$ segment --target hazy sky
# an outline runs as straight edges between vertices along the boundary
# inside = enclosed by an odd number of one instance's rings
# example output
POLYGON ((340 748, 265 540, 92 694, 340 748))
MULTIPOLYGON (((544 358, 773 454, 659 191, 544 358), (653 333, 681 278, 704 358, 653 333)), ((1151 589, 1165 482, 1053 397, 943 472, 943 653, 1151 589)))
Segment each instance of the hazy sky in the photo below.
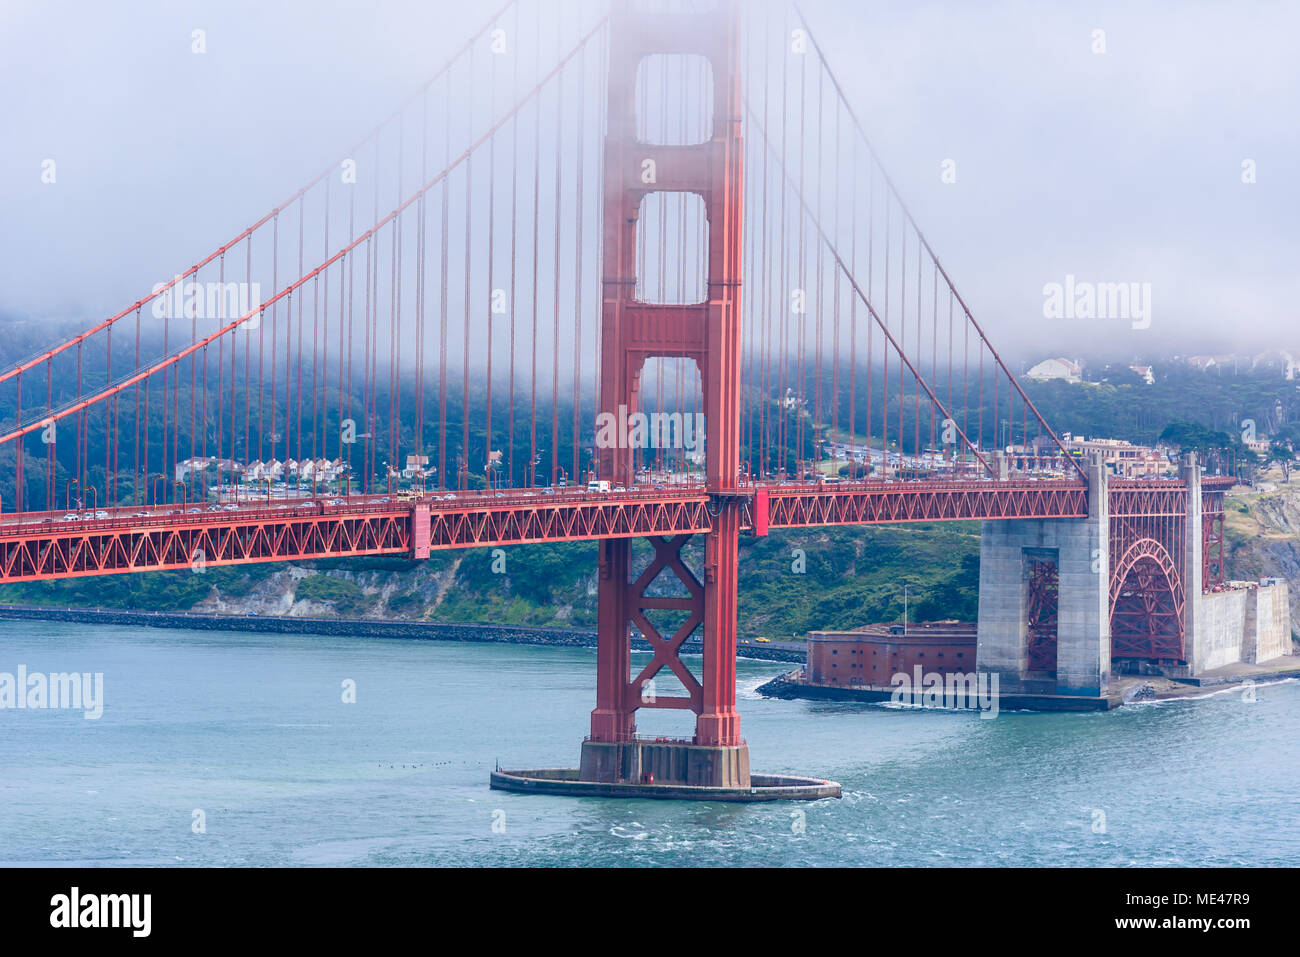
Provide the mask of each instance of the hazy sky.
MULTIPOLYGON (((1300 208, 1300 74, 1293 51, 1300 24, 1298 3, 1082 2, 804 2, 805 11, 892 177, 941 260, 995 343, 1015 357, 1082 352, 1099 343, 1131 352, 1249 350, 1271 343, 1300 349, 1300 245, 1296 223, 1300 208), (1151 328, 1135 331, 1126 320, 1044 319, 1043 286, 1069 274, 1084 282, 1151 283, 1151 328), (1245 160, 1253 160, 1257 183, 1241 182, 1245 160), (945 160, 953 160, 954 184, 941 181, 945 160), (1096 30, 1104 30, 1105 53, 1094 53, 1096 30)), ((0 1, 0 223, 0 316, 98 319, 128 304, 262 215, 337 156, 421 83, 488 14, 479 5, 428 0, 345 2, 162 0, 98 3, 0 1), (206 31, 206 54, 191 53, 193 29, 206 31), (57 183, 40 182, 46 159, 56 161, 57 183)))
POLYGON ((951 275, 996 342, 1011 350, 1021 330, 1068 353, 1072 344, 1093 340, 1145 350, 1154 339, 1180 350, 1239 348, 1274 340, 1300 349, 1297 148, 1300 144, 1300 75, 1292 43, 1300 28, 1300 4, 1156 2, 1082 3, 984 2, 835 4, 808 0, 807 12, 825 45, 894 179, 951 275), (1125 321, 1043 320, 1043 285, 1069 275, 1092 282, 1150 282, 1153 302, 1151 329, 1136 332, 1125 321), (945 158, 956 160, 957 183, 942 184, 939 170, 945 158), (1242 162, 1255 160, 1257 183, 1242 183, 1242 162), (1104 30, 1105 53, 1092 53, 1094 30, 1104 30))

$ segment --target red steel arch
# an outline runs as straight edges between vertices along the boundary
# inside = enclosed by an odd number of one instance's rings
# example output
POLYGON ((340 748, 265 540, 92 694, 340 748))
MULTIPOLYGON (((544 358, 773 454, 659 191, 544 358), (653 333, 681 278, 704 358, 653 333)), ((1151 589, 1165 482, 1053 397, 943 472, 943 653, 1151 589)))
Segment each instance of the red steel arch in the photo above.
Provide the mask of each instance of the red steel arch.
POLYGON ((1177 563, 1162 543, 1152 538, 1142 538, 1132 543, 1112 571, 1110 588, 1111 600, 1111 658, 1131 658, 1184 660, 1184 588, 1177 563))

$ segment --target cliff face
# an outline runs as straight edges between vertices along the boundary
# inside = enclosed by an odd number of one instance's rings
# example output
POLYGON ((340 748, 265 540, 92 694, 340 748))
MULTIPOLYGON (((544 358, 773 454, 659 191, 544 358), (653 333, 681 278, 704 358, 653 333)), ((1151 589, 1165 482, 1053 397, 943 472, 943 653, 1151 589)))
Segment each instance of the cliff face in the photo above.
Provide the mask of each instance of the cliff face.
POLYGON ((1256 580, 1262 577, 1282 577, 1289 582, 1293 638, 1300 623, 1300 484, 1279 483, 1274 490, 1260 492, 1230 493, 1225 502, 1225 574, 1228 579, 1256 580))
MULTIPOLYGON (((540 607, 522 599, 503 573, 492 583, 496 588, 467 588, 462 567, 467 554, 458 553, 445 562, 404 563, 398 568, 385 563, 379 568, 357 568, 335 563, 278 566, 243 592, 224 589, 215 583, 206 597, 190 607, 191 611, 220 614, 323 618, 339 617, 382 620, 489 621, 521 625, 585 626, 587 615, 574 615, 574 601, 590 594, 594 608, 595 568, 581 580, 565 584, 557 602, 540 607), (464 606, 469 594, 474 595, 473 615, 464 606)), ((471 554, 480 564, 485 556, 471 554)))

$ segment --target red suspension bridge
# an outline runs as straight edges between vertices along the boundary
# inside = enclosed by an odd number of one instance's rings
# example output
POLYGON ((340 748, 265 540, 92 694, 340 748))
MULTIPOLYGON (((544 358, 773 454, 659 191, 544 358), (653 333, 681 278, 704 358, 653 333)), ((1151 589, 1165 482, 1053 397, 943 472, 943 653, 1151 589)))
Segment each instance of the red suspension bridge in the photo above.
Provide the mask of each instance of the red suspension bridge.
MULTIPOLYGON (((1222 481, 1116 482, 1069 455, 1005 365, 894 188, 808 22, 782 4, 511 1, 493 14, 404 105, 291 196, 188 268, 170 274, 126 308, 0 372, 0 464, 14 475, 0 514, 0 582, 256 562, 376 555, 427 557, 432 549, 586 540, 600 542, 598 689, 583 777, 622 781, 638 708, 679 708, 696 715, 691 747, 713 749, 694 783, 749 784, 748 764, 734 704, 738 536, 806 526, 982 519, 1006 528, 1092 528, 1088 573, 1103 583, 1101 671, 1060 681, 1066 690, 1104 688, 1109 657, 1184 659, 1188 592, 1221 580, 1222 481), (629 629, 650 639, 654 658, 633 677, 629 629), (685 694, 645 697, 643 687, 668 668, 685 694), (695 672, 677 656, 686 638, 702 631, 704 660, 695 672), (681 548, 694 535, 705 539, 703 569, 688 568, 681 548), (634 568, 633 539, 654 545, 648 565, 634 568)), ((1074 553, 1063 541, 1026 549, 1020 670, 1054 674, 1074 553)))

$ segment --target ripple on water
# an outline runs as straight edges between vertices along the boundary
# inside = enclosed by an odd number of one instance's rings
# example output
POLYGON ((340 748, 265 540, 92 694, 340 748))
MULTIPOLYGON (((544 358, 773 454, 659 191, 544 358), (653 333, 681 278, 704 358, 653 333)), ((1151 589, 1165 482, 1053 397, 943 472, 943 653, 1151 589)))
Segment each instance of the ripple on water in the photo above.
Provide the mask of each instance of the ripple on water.
POLYGON ((1195 700, 1084 714, 1003 713, 995 718, 766 699, 755 690, 787 664, 738 661, 739 708, 755 771, 813 774, 842 782, 844 798, 794 805, 740 805, 557 798, 492 792, 486 778, 492 766, 573 767, 594 700, 593 659, 581 650, 304 636, 249 636, 0 622, 0 671, 104 671, 106 711, 96 723, 57 712, 7 713, 0 745, 0 845, 8 862, 94 866, 487 864, 700 866, 1069 864, 1073 866, 1260 865, 1300 864, 1300 818, 1290 812, 1300 767, 1300 682, 1260 683, 1253 704, 1218 689, 1195 700), (343 705, 337 689, 346 677, 357 682, 358 704, 343 705), (196 809, 206 813, 206 834, 191 831, 196 809))

